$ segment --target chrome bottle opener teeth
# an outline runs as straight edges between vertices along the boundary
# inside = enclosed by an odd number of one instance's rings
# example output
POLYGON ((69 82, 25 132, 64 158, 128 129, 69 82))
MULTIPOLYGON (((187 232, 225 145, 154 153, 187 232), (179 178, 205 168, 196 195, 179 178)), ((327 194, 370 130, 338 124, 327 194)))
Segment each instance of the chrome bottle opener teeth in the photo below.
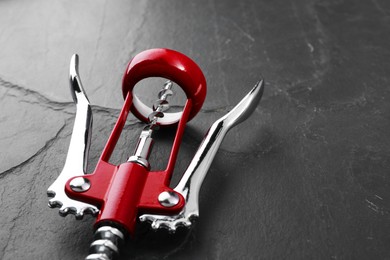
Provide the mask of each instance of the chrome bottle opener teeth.
POLYGON ((183 209, 179 214, 173 215, 166 215, 146 214, 139 216, 140 222, 149 222, 153 229, 165 228, 174 233, 179 226, 190 227, 192 223, 192 219, 199 217, 199 209, 198 202, 199 192, 208 170, 225 136, 230 129, 247 119, 253 112, 257 106, 262 96, 264 88, 264 81, 260 80, 255 86, 229 113, 219 119, 210 127, 190 164, 178 184, 174 189, 185 198, 185 205, 183 209))
POLYGON ((53 208, 60 207, 59 212, 61 216, 65 216, 69 214, 74 214, 78 220, 79 219, 83 218, 84 214, 89 214, 96 215, 99 211, 96 206, 86 203, 71 199, 66 195, 64 187, 66 182, 73 177, 82 175, 86 173, 87 162, 90 144, 92 121, 92 113, 89 101, 84 91, 78 71, 78 55, 73 55, 70 64, 70 73, 69 77, 70 83, 70 87, 73 100, 76 105, 76 116, 70 143, 65 164, 61 173, 52 185, 48 189, 47 193, 49 197, 53 197, 49 201, 49 207, 53 208))

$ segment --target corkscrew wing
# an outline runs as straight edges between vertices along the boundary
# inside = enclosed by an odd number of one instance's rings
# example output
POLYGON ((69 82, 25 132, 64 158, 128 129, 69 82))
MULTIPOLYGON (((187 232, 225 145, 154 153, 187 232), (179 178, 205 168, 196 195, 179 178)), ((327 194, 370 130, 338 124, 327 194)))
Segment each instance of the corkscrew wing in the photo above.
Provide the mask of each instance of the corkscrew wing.
POLYGON ((225 136, 230 129, 247 119, 253 112, 256 108, 262 96, 264 88, 264 81, 260 80, 255 86, 230 112, 215 122, 213 124, 208 131, 203 140, 195 155, 180 181, 174 190, 182 195, 185 199, 185 205, 182 211, 176 215, 165 215, 145 214, 140 216, 140 221, 150 223, 153 229, 165 228, 173 232, 180 226, 191 227, 191 219, 198 217, 199 213, 198 199, 201 186, 209 168, 225 136))
POLYGON ((89 101, 84 91, 78 71, 78 55, 76 54, 72 56, 70 66, 70 77, 69 75, 71 93, 77 109, 75 121, 66 160, 64 167, 61 173, 52 185, 48 189, 47 193, 49 197, 53 197, 49 201, 49 207, 53 208, 60 207, 59 212, 61 216, 65 216, 68 214, 74 214, 77 219, 82 219, 85 213, 96 215, 99 211, 97 207, 86 203, 71 199, 65 194, 64 185, 71 177, 82 175, 86 173, 87 162, 90 143, 92 123, 92 112, 89 101))

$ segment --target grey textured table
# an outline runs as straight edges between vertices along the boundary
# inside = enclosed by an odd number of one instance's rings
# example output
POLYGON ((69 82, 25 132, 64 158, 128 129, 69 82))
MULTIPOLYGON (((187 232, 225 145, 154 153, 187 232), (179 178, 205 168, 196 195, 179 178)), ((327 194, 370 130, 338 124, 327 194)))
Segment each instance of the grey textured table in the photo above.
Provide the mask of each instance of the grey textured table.
MULTIPOLYGON (((89 169, 93 169, 122 105, 121 80, 127 62, 136 54, 149 48, 162 47, 178 50, 193 58, 202 68, 208 83, 208 95, 202 111, 188 124, 175 173, 175 180, 186 167, 208 127, 242 98, 263 74, 267 83, 262 101, 250 119, 230 132, 223 144, 206 178, 200 197, 200 218, 192 230, 180 229, 176 235, 170 235, 165 231, 154 232, 145 225, 139 225, 137 238, 125 245, 121 259, 390 259, 390 14, 390 2, 385 0, 359 1, 255 1, 10 1, 2 0, 0 7, 0 259, 81 259, 86 256, 93 234, 91 216, 77 222, 72 215, 62 219, 55 210, 47 208, 46 190, 62 169, 76 111, 69 92, 67 79, 69 59, 74 52, 81 57, 80 73, 94 111, 94 125, 89 169)), ((131 153, 142 125, 131 116, 112 162, 122 161, 131 153)), ((160 143, 154 150, 154 167, 159 168, 166 164, 157 158, 164 157, 170 143, 162 141, 172 134, 168 131, 161 133, 160 143)))

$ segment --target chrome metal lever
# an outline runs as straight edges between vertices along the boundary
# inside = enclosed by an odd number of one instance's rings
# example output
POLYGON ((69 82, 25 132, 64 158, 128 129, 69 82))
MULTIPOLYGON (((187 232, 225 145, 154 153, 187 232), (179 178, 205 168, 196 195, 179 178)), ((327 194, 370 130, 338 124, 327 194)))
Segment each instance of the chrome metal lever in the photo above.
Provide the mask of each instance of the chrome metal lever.
POLYGON ((260 80, 255 86, 230 112, 215 122, 213 124, 208 131, 190 164, 180 181, 174 190, 180 193, 184 197, 186 202, 182 211, 176 215, 165 215, 145 214, 140 216, 141 221, 151 222, 152 229, 165 228, 173 232, 180 226, 191 226, 191 219, 199 216, 199 212, 198 199, 201 186, 209 168, 225 136, 229 130, 249 117, 253 112, 257 106, 262 96, 264 88, 264 81, 260 80))
POLYGON ((72 177, 82 175, 86 173, 88 154, 90 145, 92 122, 92 112, 89 101, 83 88, 78 71, 78 55, 76 54, 72 56, 70 64, 70 77, 69 75, 71 93, 77 109, 75 121, 65 164, 61 173, 52 185, 48 189, 47 193, 49 197, 54 197, 49 200, 49 208, 61 207, 59 211, 60 215, 65 216, 70 213, 75 215, 77 219, 81 219, 85 213, 95 215, 99 212, 98 208, 92 205, 78 201, 70 199, 65 193, 64 187, 66 182, 72 177))

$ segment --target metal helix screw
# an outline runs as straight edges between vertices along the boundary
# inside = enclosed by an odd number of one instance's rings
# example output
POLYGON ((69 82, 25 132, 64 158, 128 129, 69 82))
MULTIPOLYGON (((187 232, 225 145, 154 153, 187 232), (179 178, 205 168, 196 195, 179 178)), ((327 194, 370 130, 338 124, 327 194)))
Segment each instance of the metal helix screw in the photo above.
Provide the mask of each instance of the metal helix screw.
POLYGON ((124 234, 118 229, 111 226, 102 226, 95 231, 94 240, 91 244, 89 254, 84 260, 111 260, 119 255, 119 247, 123 244, 124 240, 124 234))
POLYGON ((149 129, 155 129, 157 126, 157 122, 158 118, 164 117, 164 116, 163 112, 167 111, 170 107, 169 103, 167 100, 168 97, 173 95, 172 88, 173 84, 172 81, 167 80, 164 85, 163 89, 161 89, 158 95, 159 99, 154 102, 153 107, 153 111, 149 116, 149 129))

